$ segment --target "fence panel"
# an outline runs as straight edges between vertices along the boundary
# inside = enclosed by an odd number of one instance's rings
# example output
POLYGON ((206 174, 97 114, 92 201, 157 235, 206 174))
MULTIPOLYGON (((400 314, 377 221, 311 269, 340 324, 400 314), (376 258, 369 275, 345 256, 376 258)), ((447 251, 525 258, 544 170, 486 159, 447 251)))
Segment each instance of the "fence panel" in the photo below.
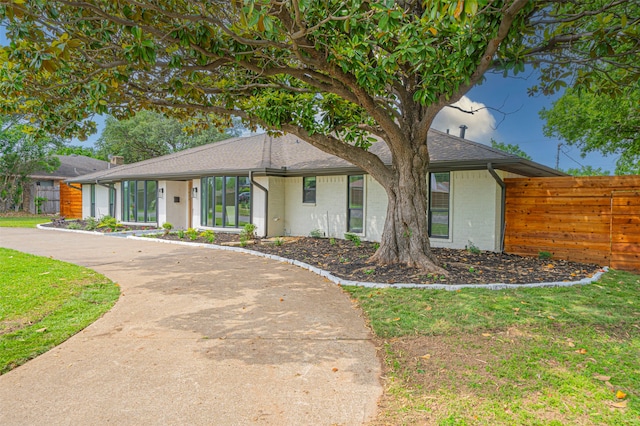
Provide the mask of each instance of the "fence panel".
POLYGON ((524 178, 506 179, 505 231, 505 251, 514 254, 536 256, 542 251, 550 252, 557 258, 612 266, 619 269, 640 270, 640 202, 636 194, 640 193, 640 176, 603 176, 599 177, 524 178))
POLYGON ((82 219, 82 191, 79 189, 71 187, 61 182, 60 189, 60 215, 68 219, 82 219))
MULTIPOLYGON (((34 196, 34 201, 40 197, 46 199, 41 204, 39 213, 46 214, 55 214, 59 212, 60 200, 60 190, 59 186, 55 185, 56 186, 35 186, 36 190, 34 196)), ((36 212, 38 213, 37 209, 36 207, 36 212)))

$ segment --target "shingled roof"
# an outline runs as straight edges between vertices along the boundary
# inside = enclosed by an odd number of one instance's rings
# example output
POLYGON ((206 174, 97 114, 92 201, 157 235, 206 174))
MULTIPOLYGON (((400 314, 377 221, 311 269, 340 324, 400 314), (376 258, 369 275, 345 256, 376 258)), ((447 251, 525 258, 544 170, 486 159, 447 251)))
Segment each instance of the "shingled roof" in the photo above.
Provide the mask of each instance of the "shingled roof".
POLYGON ((38 179, 43 180, 52 179, 56 180, 71 179, 75 177, 85 175, 89 173, 102 172, 110 167, 110 163, 106 161, 100 160, 82 155, 55 155, 60 161, 60 165, 55 171, 51 172, 37 171, 29 176, 33 179, 38 179))
MULTIPOLYGON (((79 183, 110 182, 133 179, 176 180, 197 178, 202 176, 246 174, 250 171, 258 175, 268 175, 291 176, 353 173, 361 171, 345 160, 321 151, 296 136, 289 134, 278 137, 273 137, 266 134, 260 134, 247 137, 234 138, 115 168, 82 176, 67 180, 79 183)), ((429 130, 428 145, 431 158, 430 171, 486 169, 489 162, 494 168, 516 173, 525 176, 556 176, 564 174, 548 167, 484 145, 434 130, 429 130)), ((369 150, 379 156, 385 164, 391 165, 391 156, 387 146, 383 141, 372 144, 369 150)))

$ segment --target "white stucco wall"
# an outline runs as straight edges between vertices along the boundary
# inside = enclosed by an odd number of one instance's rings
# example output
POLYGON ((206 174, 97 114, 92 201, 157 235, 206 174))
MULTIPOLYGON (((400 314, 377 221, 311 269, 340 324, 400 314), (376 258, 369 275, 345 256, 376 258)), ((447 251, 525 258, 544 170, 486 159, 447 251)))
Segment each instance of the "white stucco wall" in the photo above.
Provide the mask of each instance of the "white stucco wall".
POLYGON ((188 229, 189 205, 188 181, 158 181, 158 190, 163 189, 163 198, 158 198, 157 204, 158 224, 160 226, 167 222, 171 223, 175 229, 188 229), (180 199, 176 201, 175 197, 180 199))
MULTIPOLYGON (((100 185, 95 185, 95 213, 94 217, 100 218, 109 214, 109 193, 108 188, 100 185)), ((91 184, 82 184, 82 218, 91 217, 91 184)))
MULTIPOLYGON (((480 249, 494 251, 499 250, 501 189, 488 171, 451 171, 450 196, 450 234, 449 239, 431 238, 433 247, 464 248, 471 242, 480 249)), ((318 229, 327 237, 343 238, 347 228, 347 176, 317 176, 316 204, 307 204, 302 202, 302 177, 284 178, 284 234, 289 235, 308 236, 312 230, 318 229)), ((382 235, 387 207, 387 197, 383 187, 370 176, 365 174, 365 216, 363 240, 379 241, 382 235)), ((270 205, 273 198, 280 200, 282 196, 270 190, 270 205)), ((270 216, 276 215, 270 209, 270 216)))

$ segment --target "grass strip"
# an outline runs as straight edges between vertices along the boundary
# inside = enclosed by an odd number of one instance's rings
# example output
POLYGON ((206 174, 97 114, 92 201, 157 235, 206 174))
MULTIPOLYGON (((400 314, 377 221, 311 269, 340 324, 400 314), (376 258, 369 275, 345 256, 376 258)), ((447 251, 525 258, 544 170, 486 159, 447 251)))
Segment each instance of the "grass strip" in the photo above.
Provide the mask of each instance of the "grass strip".
POLYGON ((86 268, 55 260, 31 255, 8 249, 0 248, 0 262, 3 266, 0 270, 0 374, 3 374, 61 343, 93 322, 111 308, 119 296, 119 287, 105 277, 86 268))
POLYGON ((386 372, 386 392, 379 424, 493 425, 640 424, 640 276, 613 270, 595 284, 576 287, 495 291, 468 289, 455 292, 344 287, 363 309, 383 349, 386 372))

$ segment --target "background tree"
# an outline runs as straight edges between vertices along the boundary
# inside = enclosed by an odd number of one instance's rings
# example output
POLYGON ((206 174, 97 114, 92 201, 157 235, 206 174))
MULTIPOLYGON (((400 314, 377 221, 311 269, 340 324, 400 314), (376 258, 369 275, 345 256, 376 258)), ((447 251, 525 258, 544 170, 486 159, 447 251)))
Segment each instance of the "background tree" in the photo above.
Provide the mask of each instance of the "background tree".
POLYGON ((583 166, 579 168, 570 168, 564 171, 566 173, 573 176, 601 176, 610 175, 609 171, 598 168, 594 168, 589 165, 587 166, 583 166))
POLYGON ((60 147, 55 150, 55 154, 62 155, 82 155, 87 157, 99 159, 105 161, 109 159, 105 156, 101 155, 97 153, 95 148, 91 147, 82 146, 74 145, 65 145, 60 147))
POLYGON ((126 163, 131 163, 168 154, 189 148, 225 139, 236 133, 234 127, 224 132, 220 132, 214 127, 203 129, 194 128, 184 130, 190 123, 183 123, 174 118, 169 118, 157 113, 149 111, 141 111, 132 118, 120 121, 112 117, 106 119, 104 130, 96 143, 97 152, 104 157, 111 155, 122 155, 126 163))
POLYGON ((51 172, 58 168, 60 164, 58 158, 53 155, 54 150, 61 143, 51 138, 42 138, 29 131, 28 127, 17 117, 0 116, 0 211, 17 210, 21 207, 24 187, 29 181, 28 176, 37 171, 51 172))
POLYGON ((516 144, 509 144, 501 142, 498 142, 491 138, 491 147, 495 148, 508 153, 513 154, 528 160, 532 160, 533 159, 516 144))
POLYGON ((551 108, 542 110, 540 114, 546 122, 544 130, 546 136, 560 138, 568 144, 579 147, 584 154, 590 152, 599 152, 605 155, 619 155, 620 157, 616 165, 616 174, 638 174, 640 170, 640 83, 637 81, 622 90, 614 92, 615 96, 610 93, 597 93, 576 89, 568 89, 561 98, 554 102, 551 108))
POLYGON ((430 160, 426 141, 429 127, 438 111, 462 98, 492 67, 519 73, 528 61, 540 69, 541 81, 537 89, 549 94, 571 81, 585 88, 604 63, 629 70, 629 76, 638 75, 640 5, 636 1, 588 0, 582 2, 513 0, 403 1, 325 0, 252 0, 197 2, 187 0, 137 1, 5 1, 0 13, 12 44, 0 52, 3 63, 0 82, 1 106, 7 110, 28 111, 42 129, 82 135, 88 131, 86 117, 95 112, 126 118, 142 108, 189 118, 193 111, 241 117, 245 122, 278 132, 293 133, 325 151, 349 161, 376 179, 387 192, 388 208, 380 247, 372 259, 382 263, 401 263, 441 272, 431 255, 427 227, 427 172, 430 160), (391 167, 367 150, 374 136, 385 142, 391 153, 391 167))

